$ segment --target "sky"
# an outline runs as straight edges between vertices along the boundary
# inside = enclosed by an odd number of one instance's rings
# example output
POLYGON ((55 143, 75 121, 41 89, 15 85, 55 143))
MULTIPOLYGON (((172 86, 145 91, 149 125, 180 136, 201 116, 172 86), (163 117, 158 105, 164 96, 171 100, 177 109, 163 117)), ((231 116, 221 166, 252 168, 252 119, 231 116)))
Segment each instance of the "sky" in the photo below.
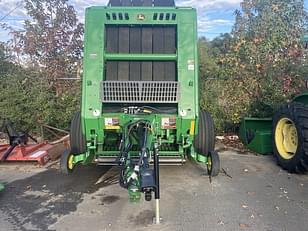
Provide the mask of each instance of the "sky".
MULTIPOLYGON (((230 32, 234 23, 234 11, 240 8, 240 2, 243 0, 176 0, 176 6, 192 6, 198 10, 198 24, 199 36, 204 36, 210 39, 220 35, 221 33, 230 32)), ((24 1, 20 0, 0 0, 0 23, 5 23, 17 30, 21 30, 24 20, 27 18, 25 10, 23 6, 24 1)), ((73 5, 78 15, 80 21, 83 22, 84 18, 84 11, 86 7, 97 5, 105 5, 109 0, 69 0, 69 4, 73 5)), ((8 32, 0 28, 0 41, 5 41, 9 39, 8 32)), ((305 0, 306 7, 308 7, 308 0, 305 0)))

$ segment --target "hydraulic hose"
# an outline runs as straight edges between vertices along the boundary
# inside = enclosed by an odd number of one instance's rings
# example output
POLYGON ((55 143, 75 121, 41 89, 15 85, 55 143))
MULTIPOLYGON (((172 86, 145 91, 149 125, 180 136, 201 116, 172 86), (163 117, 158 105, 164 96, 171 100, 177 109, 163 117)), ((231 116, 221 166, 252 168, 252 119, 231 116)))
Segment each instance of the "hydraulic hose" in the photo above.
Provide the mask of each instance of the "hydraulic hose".
MULTIPOLYGON (((123 130, 122 139, 121 150, 118 159, 119 159, 120 173, 120 185, 125 188, 128 188, 130 182, 126 182, 125 180, 125 176, 127 169, 127 165, 133 163, 129 163, 128 154, 131 150, 133 146, 133 138, 140 141, 139 144, 141 152, 141 153, 137 166, 141 167, 143 163, 147 165, 149 163, 144 163, 144 156, 147 150, 146 151, 147 141, 147 131, 151 125, 149 121, 143 120, 139 120, 127 124, 123 130), (142 129, 142 132, 138 132, 138 129, 142 129)), ((132 169, 135 166, 131 166, 132 169)))

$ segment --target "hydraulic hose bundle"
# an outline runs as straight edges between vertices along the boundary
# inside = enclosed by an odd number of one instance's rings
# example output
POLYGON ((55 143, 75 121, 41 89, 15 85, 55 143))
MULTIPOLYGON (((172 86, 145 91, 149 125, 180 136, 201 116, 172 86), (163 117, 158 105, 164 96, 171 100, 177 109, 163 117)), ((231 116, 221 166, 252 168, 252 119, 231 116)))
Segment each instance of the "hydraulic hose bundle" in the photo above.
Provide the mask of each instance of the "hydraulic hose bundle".
POLYGON ((152 126, 150 122, 146 120, 139 120, 127 124, 123 130, 122 138, 120 148, 119 162, 120 170, 120 183, 121 187, 128 189, 131 202, 138 202, 141 198, 141 193, 145 193, 145 200, 149 202, 152 198, 152 192, 155 192, 155 199, 159 201, 159 168, 158 149, 158 145, 154 143, 153 151, 154 169, 150 168, 149 161, 151 154, 150 150, 152 142, 151 138, 152 132, 152 126), (139 156, 134 158, 130 153, 135 145, 138 145, 139 156))

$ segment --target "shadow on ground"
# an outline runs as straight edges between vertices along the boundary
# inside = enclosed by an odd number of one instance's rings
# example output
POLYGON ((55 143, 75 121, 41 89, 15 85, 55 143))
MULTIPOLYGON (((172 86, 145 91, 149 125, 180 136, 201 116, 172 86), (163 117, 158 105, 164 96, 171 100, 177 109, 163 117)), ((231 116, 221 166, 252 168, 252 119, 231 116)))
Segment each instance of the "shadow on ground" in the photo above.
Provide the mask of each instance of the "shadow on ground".
POLYGON ((93 193, 100 188, 117 182, 113 179, 105 180, 96 184, 96 183, 110 168, 106 167, 88 166, 79 166, 70 176, 64 175, 57 169, 49 169, 41 173, 35 175, 29 178, 18 180, 6 185, 6 189, 0 196, 0 209, 5 216, 7 217, 9 222, 14 225, 17 230, 48 230, 48 226, 55 223, 59 217, 70 213, 77 210, 78 204, 82 202, 84 193, 93 193))

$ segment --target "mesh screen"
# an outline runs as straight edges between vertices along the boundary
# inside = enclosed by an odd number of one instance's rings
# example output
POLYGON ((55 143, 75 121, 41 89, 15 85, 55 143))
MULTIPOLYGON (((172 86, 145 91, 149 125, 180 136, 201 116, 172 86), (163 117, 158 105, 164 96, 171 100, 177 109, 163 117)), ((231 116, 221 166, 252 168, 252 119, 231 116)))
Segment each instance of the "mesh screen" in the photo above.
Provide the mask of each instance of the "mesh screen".
POLYGON ((140 82, 136 81, 101 81, 101 98, 102 102, 107 103, 132 103, 130 102, 139 103, 177 103, 179 100, 179 82, 165 82, 157 81, 159 82, 149 81, 140 82))

